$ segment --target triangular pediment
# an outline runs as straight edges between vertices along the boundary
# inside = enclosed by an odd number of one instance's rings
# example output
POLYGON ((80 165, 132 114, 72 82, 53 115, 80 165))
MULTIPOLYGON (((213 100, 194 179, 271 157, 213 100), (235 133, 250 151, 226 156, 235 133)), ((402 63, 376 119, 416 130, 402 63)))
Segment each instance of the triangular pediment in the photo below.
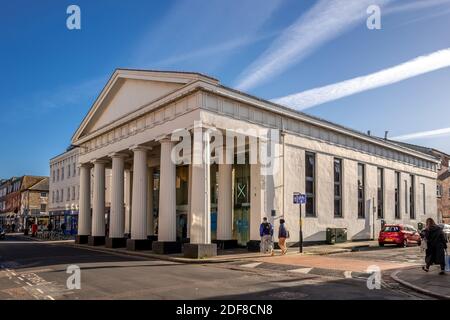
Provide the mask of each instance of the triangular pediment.
POLYGON ((137 111, 149 104, 170 94, 178 90, 188 84, 199 79, 210 81, 216 81, 216 80, 200 74, 193 73, 128 70, 118 69, 112 76, 76 132, 72 140, 73 143, 79 139, 97 131, 132 113, 137 111))

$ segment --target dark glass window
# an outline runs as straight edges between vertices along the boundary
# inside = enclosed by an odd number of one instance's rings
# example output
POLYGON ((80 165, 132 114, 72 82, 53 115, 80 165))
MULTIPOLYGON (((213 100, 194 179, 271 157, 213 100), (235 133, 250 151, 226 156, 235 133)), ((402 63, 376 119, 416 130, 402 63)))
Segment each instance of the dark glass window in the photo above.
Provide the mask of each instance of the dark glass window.
POLYGON ((306 196, 305 215, 310 217, 314 217, 316 215, 315 210, 315 153, 306 152, 305 157, 305 190, 306 196))
POLYGON ((365 168, 363 164, 358 164, 358 218, 365 218, 365 168))
POLYGON ((377 171, 377 215, 379 219, 383 219, 384 217, 384 171, 382 168, 378 168, 377 171))
POLYGON ((414 179, 414 175, 410 175, 410 187, 409 191, 410 195, 410 219, 415 219, 415 188, 414 179))
POLYGON ((395 172, 395 217, 396 219, 400 219, 401 218, 400 213, 400 198, 399 200, 400 194, 400 172, 395 172))
POLYGON ((334 159, 334 216, 337 217, 342 217, 342 160, 340 159, 334 159))

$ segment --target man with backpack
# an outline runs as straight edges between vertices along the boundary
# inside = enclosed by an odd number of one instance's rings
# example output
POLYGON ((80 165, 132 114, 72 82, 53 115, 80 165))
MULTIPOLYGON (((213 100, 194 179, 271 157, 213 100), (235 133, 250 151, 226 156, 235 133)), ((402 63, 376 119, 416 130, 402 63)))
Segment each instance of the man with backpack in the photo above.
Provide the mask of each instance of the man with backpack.
POLYGON ((270 252, 272 256, 274 254, 273 249, 272 241, 273 231, 273 226, 268 222, 266 217, 264 217, 262 222, 260 226, 261 246, 260 245, 261 251, 262 253, 266 253, 270 252))
POLYGON ((286 254, 287 250, 286 241, 289 237, 289 232, 285 225, 285 221, 284 219, 280 219, 280 224, 278 236, 278 244, 281 250, 281 254, 283 255, 286 254))

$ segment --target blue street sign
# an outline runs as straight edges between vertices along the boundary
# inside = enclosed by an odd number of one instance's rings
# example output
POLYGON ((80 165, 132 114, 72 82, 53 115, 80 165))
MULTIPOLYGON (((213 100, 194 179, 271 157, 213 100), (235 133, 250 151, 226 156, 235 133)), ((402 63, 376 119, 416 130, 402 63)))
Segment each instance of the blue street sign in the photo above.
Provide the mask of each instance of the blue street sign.
POLYGON ((293 195, 293 203, 296 204, 305 204, 306 202, 306 195, 301 193, 295 192, 293 195))

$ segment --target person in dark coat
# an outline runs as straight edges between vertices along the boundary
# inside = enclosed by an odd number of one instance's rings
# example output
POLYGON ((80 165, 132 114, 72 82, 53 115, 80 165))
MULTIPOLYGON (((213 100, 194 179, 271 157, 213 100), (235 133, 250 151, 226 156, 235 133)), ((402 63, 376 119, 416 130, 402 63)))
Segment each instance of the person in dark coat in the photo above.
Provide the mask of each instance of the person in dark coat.
POLYGON ((440 275, 445 275, 445 251, 447 248, 447 242, 444 234, 442 229, 438 226, 432 218, 428 218, 426 221, 426 227, 422 234, 421 234, 423 238, 425 238, 427 245, 425 261, 427 266, 422 267, 424 271, 428 272, 431 265, 434 264, 440 265, 441 268, 440 275))

